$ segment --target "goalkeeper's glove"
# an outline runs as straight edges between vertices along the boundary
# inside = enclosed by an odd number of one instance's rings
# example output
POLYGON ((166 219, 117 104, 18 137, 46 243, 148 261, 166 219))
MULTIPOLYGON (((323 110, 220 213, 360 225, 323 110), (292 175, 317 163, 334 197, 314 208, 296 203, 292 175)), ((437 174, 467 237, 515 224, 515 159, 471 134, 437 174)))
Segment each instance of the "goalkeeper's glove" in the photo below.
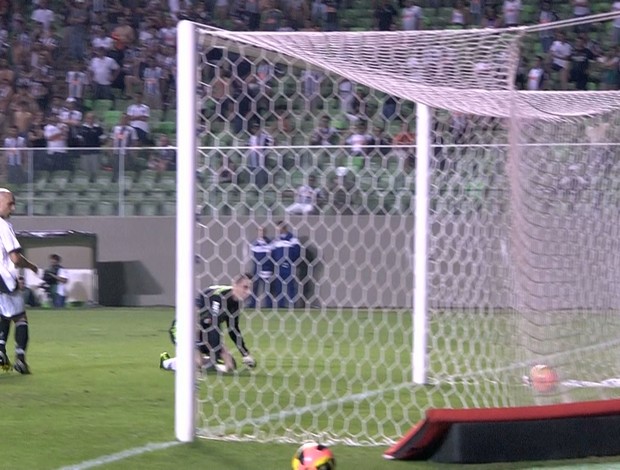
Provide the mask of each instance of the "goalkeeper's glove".
POLYGON ((246 366, 250 368, 255 368, 256 366, 256 362, 252 357, 252 356, 248 354, 249 355, 244 356, 242 360, 243 364, 246 366))

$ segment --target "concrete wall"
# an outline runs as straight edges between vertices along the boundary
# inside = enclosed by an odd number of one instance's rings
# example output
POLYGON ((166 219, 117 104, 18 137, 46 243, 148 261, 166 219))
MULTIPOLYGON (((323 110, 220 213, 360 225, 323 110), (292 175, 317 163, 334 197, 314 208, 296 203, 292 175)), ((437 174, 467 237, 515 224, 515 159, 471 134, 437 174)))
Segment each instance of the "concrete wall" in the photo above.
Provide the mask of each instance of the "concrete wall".
MULTIPOLYGON (((406 307, 411 306, 413 287, 413 216, 323 216, 290 219, 289 224, 304 246, 308 277, 304 292, 309 304, 317 306, 406 307)), ((12 220, 16 230, 75 230, 93 232, 98 235, 98 259, 103 265, 116 266, 112 273, 117 273, 120 304, 129 306, 174 305, 175 219, 171 217, 86 218, 68 217, 17 217, 12 220)), ((451 217, 433 224, 434 240, 431 244, 430 277, 430 302, 435 306, 477 305, 481 302, 491 305, 505 305, 506 299, 502 279, 495 231, 485 236, 484 226, 491 222, 487 219, 468 220, 451 217)), ((274 221, 238 217, 232 224, 229 218, 216 219, 205 217, 196 237, 203 240, 200 253, 205 262, 197 266, 202 288, 212 283, 225 282, 247 267, 247 242, 255 237, 257 224, 264 224, 272 236, 275 230, 274 221)), ((69 249, 63 249, 64 266, 68 268, 81 268, 69 249)), ((38 250, 33 260, 43 266, 47 264, 47 250, 38 250)))

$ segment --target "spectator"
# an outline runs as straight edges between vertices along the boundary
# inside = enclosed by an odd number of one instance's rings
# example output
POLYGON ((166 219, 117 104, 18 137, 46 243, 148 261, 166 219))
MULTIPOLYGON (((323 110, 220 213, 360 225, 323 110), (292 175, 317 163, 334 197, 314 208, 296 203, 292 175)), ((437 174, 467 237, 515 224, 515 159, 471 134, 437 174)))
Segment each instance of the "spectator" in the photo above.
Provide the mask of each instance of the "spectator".
MULTIPOLYGON (((544 0, 541 5, 541 10, 539 16, 539 24, 543 25, 554 22, 559 20, 558 16, 552 9, 550 0, 544 0)), ((540 31, 539 35, 542 49, 543 53, 547 54, 554 40, 554 29, 547 29, 540 31)))
POLYGON ((16 92, 13 97, 13 102, 24 103, 27 111, 34 113, 41 110, 38 104, 33 96, 29 92, 29 88, 24 86, 20 86, 16 88, 16 92))
POLYGON ((566 35, 562 30, 557 32, 556 40, 552 44, 549 50, 549 53, 551 57, 551 70, 559 73, 561 86, 564 91, 568 88, 568 74, 570 62, 570 58, 572 53, 572 47, 566 40, 566 35))
POLYGON ((261 17, 260 10, 260 4, 259 0, 246 0, 245 7, 246 24, 249 31, 255 31, 259 30, 261 17))
POLYGON ((112 39, 116 40, 118 42, 114 45, 119 49, 124 50, 130 46, 134 44, 137 38, 136 34, 127 17, 123 15, 119 17, 119 23, 114 29, 111 35, 112 39))
POLYGON ((481 26, 484 28, 495 29, 501 27, 501 19, 498 15, 495 7, 490 5, 485 8, 485 13, 483 19, 482 17, 481 26))
POLYGON ((331 126, 331 119, 328 115, 324 115, 320 118, 320 122, 319 126, 315 129, 310 138, 310 145, 318 146, 319 145, 323 146, 338 145, 339 139, 338 130, 331 126))
POLYGON ((85 88, 89 83, 89 79, 87 71, 83 69, 83 65, 81 68, 78 62, 74 62, 66 74, 67 92, 67 98, 72 98, 78 101, 80 105, 83 101, 85 88))
POLYGON ((96 51, 95 56, 91 60, 89 69, 91 74, 91 82, 94 87, 93 99, 106 99, 113 100, 114 96, 111 89, 111 85, 119 74, 120 72, 120 66, 115 60, 110 57, 105 56, 105 50, 99 47, 96 51))
POLYGON ((33 149, 32 154, 34 171, 45 170, 47 169, 47 158, 45 148, 47 145, 47 141, 45 135, 45 126, 44 113, 41 111, 36 111, 32 123, 28 131, 27 138, 29 147, 33 149))
POLYGON ((347 113, 351 108, 351 102, 354 96, 353 91, 354 85, 349 79, 343 79, 338 82, 338 98, 340 102, 340 109, 342 113, 347 113))
POLYGON ((143 94, 144 102, 152 109, 162 109, 162 104, 161 81, 164 77, 164 74, 161 68, 156 63, 155 59, 151 56, 146 59, 146 66, 144 69, 142 77, 143 79, 143 94))
MULTIPOLYGON (((612 23, 612 44, 615 46, 620 45, 620 16, 614 19, 612 23)), ((613 2, 611 9, 614 12, 620 12, 620 0, 617 0, 613 2)))
POLYGON ((603 70, 601 83, 603 90, 617 90, 620 84, 620 46, 615 45, 610 51, 599 58, 599 62, 602 64, 603 70))
POLYGON ((418 30, 422 29, 422 20, 423 16, 421 7, 417 5, 415 0, 405 0, 405 7, 402 11, 402 29, 406 31, 411 30, 418 30))
POLYGON ((134 103, 128 106, 127 110, 127 114, 129 118, 129 123, 136 131, 139 141, 144 145, 149 145, 152 141, 149 131, 150 107, 142 102, 142 94, 138 92, 135 95, 134 103))
POLYGON ((268 183, 267 162, 267 148, 274 146, 274 139, 269 133, 261 129, 261 124, 257 121, 251 121, 250 126, 250 137, 248 143, 249 150, 248 159, 248 167, 252 172, 254 179, 254 183, 258 188, 262 188, 268 183))
POLYGON ((404 159, 404 166, 414 170, 415 167, 415 150, 413 147, 415 144, 415 135, 409 128, 409 123, 405 121, 402 121, 400 131, 393 137, 394 153, 403 159, 404 159), (409 145, 409 148, 405 147, 409 145))
POLYGON ((461 29, 465 29, 469 23, 469 14, 463 0, 456 0, 455 4, 452 10, 451 15, 450 25, 454 28, 461 29))
POLYGON ((4 120, 8 113, 10 105, 12 101, 14 93, 12 85, 7 78, 3 78, 0 84, 0 113, 4 120))
POLYGON ((8 182, 12 184, 21 184, 27 182, 27 177, 24 171, 23 166, 25 156, 24 151, 26 148, 26 139, 18 135, 18 130, 17 126, 13 125, 9 127, 8 135, 4 140, 4 145, 8 176, 8 182))
POLYGON ((24 304, 31 307, 40 307, 41 305, 37 296, 32 289, 25 284, 25 279, 23 276, 19 276, 17 280, 18 280, 18 289, 21 293, 23 297, 24 304))
POLYGON ((19 100, 21 101, 16 101, 15 108, 12 113, 12 120, 13 124, 17 127, 18 133, 22 137, 26 138, 32 122, 34 116, 32 112, 30 112, 28 107, 28 103, 25 101, 19 100))
POLYGON ((543 90, 545 79, 544 61, 542 56, 537 56, 535 61, 533 65, 529 71, 527 77, 527 89, 531 91, 538 91, 543 90))
POLYGON ((353 125, 352 130, 349 134, 345 141, 346 145, 350 146, 351 155, 355 157, 364 156, 366 152, 366 147, 372 138, 371 136, 367 134, 366 129, 367 126, 365 121, 360 121, 353 125))
POLYGON ((595 60, 595 56, 590 49, 587 48, 583 39, 581 38, 577 38, 574 49, 572 51, 570 58, 571 69, 570 72, 570 82, 575 83, 576 88, 579 90, 587 90, 587 87, 589 79, 589 65, 592 60, 595 60))
POLYGON ((272 257, 272 240, 267 236, 265 227, 259 227, 257 237, 250 245, 252 270, 251 268, 253 289, 252 294, 249 300, 249 308, 255 308, 256 306, 270 308, 272 307, 273 300, 271 296, 271 283, 274 272, 274 267, 272 257))
POLYGON ((68 53, 70 59, 83 61, 85 53, 85 46, 87 39, 87 25, 89 21, 89 15, 85 2, 72 1, 69 6, 69 11, 66 18, 67 27, 65 31, 65 39, 67 39, 69 44, 68 53))
POLYGON ((298 287, 298 281, 296 277, 296 267, 301 254, 301 247, 299 241, 289 230, 285 222, 279 221, 277 224, 279 235, 273 242, 272 258, 274 263, 275 277, 273 283, 273 297, 279 308, 294 307, 296 299, 298 287))
POLYGON ((92 34, 91 45, 93 50, 102 49, 106 51, 111 50, 114 46, 114 40, 109 36, 105 32, 102 26, 98 25, 94 25, 92 28, 92 34))
MULTIPOLYGON (((75 98, 67 98, 65 107, 59 114, 60 121, 68 127, 68 140, 67 142, 69 147, 74 147, 79 146, 78 138, 79 128, 81 127, 83 116, 82 112, 76 109, 76 102, 75 98)), ((72 154, 72 157, 77 156, 77 154, 72 154)))
POLYGON ((66 285, 68 282, 68 273, 61 265, 61 257, 55 253, 49 256, 50 265, 44 272, 43 281, 52 300, 52 304, 54 308, 64 308, 66 301, 66 285))
POLYGON ((338 31, 339 29, 338 4, 338 0, 323 0, 324 7, 323 10, 323 31, 327 32, 334 31, 338 31))
POLYGON ((284 209, 287 214, 306 215, 317 213, 320 206, 325 199, 325 196, 320 188, 317 187, 316 175, 310 174, 308 177, 308 183, 300 186, 295 191, 295 202, 284 209))
POLYGON ((304 0, 290 0, 287 2, 285 2, 284 12, 285 16, 290 22, 290 26, 292 30, 297 31, 303 28, 305 20, 308 18, 310 13, 308 3, 304 0))
POLYGON ((44 30, 38 38, 35 44, 36 48, 41 55, 45 57, 46 63, 53 64, 58 57, 58 49, 60 41, 53 27, 48 30, 44 30))
POLYGON ((48 0, 40 0, 38 4, 38 8, 34 9, 31 16, 32 20, 38 23, 42 26, 44 30, 49 30, 52 23, 53 23, 55 16, 53 11, 48 8, 48 0))
POLYGON ((382 3, 376 7, 374 14, 375 25, 375 29, 382 31, 388 31, 393 30, 394 20, 398 15, 398 13, 392 4, 390 0, 382 0, 382 3))
POLYGON ((302 71, 301 78, 302 88, 302 92, 305 102, 306 109, 310 110, 314 114, 322 100, 320 93, 321 89, 321 83, 325 77, 323 73, 317 70, 311 70, 307 69, 302 71))
POLYGON ((470 14, 470 24, 476 28, 481 25, 482 16, 484 9, 484 0, 470 0, 469 4, 470 4, 469 12, 470 14))
POLYGON ((392 140, 389 136, 385 134, 385 130, 384 125, 374 124, 372 132, 367 141, 367 144, 373 148, 367 149, 371 155, 375 154, 379 154, 381 156, 386 156, 389 152, 391 148, 392 140))
POLYGON ((521 0, 504 0, 503 7, 503 22, 505 27, 515 27, 519 26, 520 22, 520 14, 522 7, 521 0))
POLYGON ((48 123, 44 129, 44 133, 47 144, 47 161, 44 169, 49 171, 62 170, 69 170, 71 166, 69 157, 67 152, 69 132, 69 128, 61 121, 57 115, 51 115, 48 119, 48 123))
MULTIPOLYGON (((590 10, 589 0, 570 0, 573 7, 573 18, 582 18, 591 14, 591 8, 590 10)), ((589 29, 589 24, 584 24, 578 25, 574 28, 577 33, 583 32, 587 32, 589 29)))
POLYGON ((280 28, 282 19, 285 17, 281 10, 278 9, 274 0, 265 0, 264 3, 265 6, 262 12, 261 17, 261 23, 260 30, 265 31, 275 32, 280 28))
POLYGON ((106 137, 102 128, 95 120, 95 116, 93 112, 88 112, 85 116, 84 121, 78 131, 78 137, 80 146, 87 149, 82 152, 80 157, 82 170, 88 174, 91 182, 95 181, 98 172, 100 167, 100 161, 101 155, 99 149, 106 137))
POLYGON ((162 134, 159 138, 159 141, 157 145, 159 148, 151 157, 148 164, 149 168, 159 172, 164 171, 176 171, 176 150, 172 145, 169 138, 166 134, 162 134))
POLYGON ((114 127, 113 132, 113 146, 114 150, 113 155, 113 166, 114 178, 117 179, 119 175, 121 161, 125 169, 130 169, 133 155, 126 150, 127 148, 134 147, 138 139, 138 136, 135 129, 129 125, 129 118, 127 114, 122 114, 119 121, 119 124, 114 127))

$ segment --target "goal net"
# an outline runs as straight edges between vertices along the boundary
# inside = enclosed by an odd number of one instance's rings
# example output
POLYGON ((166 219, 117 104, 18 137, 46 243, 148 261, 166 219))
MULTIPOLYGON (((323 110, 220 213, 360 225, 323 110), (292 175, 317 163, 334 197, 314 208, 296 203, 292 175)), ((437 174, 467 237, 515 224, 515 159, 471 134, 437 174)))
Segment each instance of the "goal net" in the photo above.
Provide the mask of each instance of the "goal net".
POLYGON ((295 442, 310 438, 360 445, 390 444, 430 408, 503 407, 618 397, 620 319, 616 281, 620 276, 618 217, 619 92, 527 92, 515 90, 520 56, 538 37, 527 29, 358 33, 235 33, 184 23, 180 28, 180 49, 197 52, 180 65, 179 164, 177 321, 181 329, 197 319, 191 299, 210 285, 229 283, 239 273, 253 270, 251 244, 262 226, 270 238, 278 237, 277 223, 284 220, 299 247, 276 261, 273 275, 255 276, 261 295, 241 313, 240 330, 258 367, 248 370, 224 328, 223 336, 239 367, 233 373, 201 373, 196 386, 197 422, 193 421, 192 365, 177 377, 177 414, 189 410, 198 435, 213 438, 295 442), (548 391, 532 387, 529 370, 540 363, 554 368, 560 380, 548 391))

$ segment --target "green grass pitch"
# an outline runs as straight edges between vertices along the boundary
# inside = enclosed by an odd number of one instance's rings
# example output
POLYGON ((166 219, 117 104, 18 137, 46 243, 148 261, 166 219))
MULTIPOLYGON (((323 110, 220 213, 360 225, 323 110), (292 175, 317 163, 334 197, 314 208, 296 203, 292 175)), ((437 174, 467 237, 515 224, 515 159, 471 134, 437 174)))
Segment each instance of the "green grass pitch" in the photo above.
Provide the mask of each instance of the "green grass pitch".
MULTIPOLYGON (((15 373, 0 373, 0 469, 15 470, 81 469, 92 468, 115 469, 180 469, 271 470, 288 469, 296 444, 262 444, 200 440, 188 445, 178 445, 142 453, 147 445, 173 442, 173 374, 160 371, 158 367, 159 352, 170 347, 166 332, 174 312, 171 308, 36 310, 29 312, 31 331, 29 358, 33 375, 21 376, 15 373), (129 455, 137 449, 138 455, 129 455)), ((339 470, 457 469, 461 466, 406 462, 387 462, 382 459, 383 447, 350 447, 339 445, 334 447, 339 470)), ((475 467, 489 469, 520 469, 540 467, 567 468, 620 468, 620 458, 571 462, 549 462, 538 464, 500 464, 475 467)), ((11 336, 9 350, 14 347, 11 336)))

